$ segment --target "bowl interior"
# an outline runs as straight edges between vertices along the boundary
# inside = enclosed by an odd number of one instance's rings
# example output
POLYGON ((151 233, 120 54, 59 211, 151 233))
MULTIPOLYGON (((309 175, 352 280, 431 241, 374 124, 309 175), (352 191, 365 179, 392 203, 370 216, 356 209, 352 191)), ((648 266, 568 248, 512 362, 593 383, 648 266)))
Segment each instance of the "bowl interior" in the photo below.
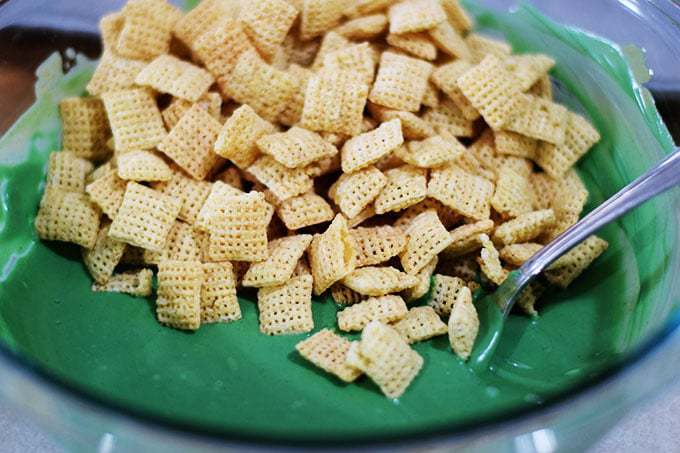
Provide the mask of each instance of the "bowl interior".
MULTIPOLYGON (((552 294, 537 320, 512 315, 494 362, 494 372, 482 377, 474 375, 450 351, 447 337, 414 346, 425 360, 425 368, 399 401, 387 400, 367 379, 346 386, 301 360, 293 348, 304 336, 268 337, 259 333, 254 293, 244 293, 240 300, 244 320, 229 325, 208 325, 192 334, 161 327, 155 320, 153 300, 90 292, 90 280, 75 246, 37 241, 32 224, 43 187, 47 153, 60 147, 57 103, 62 97, 81 94, 94 64, 83 59, 64 77, 57 57, 43 65, 37 103, 0 142, 0 270, 0 340, 7 347, 75 385, 113 401, 154 416, 225 432, 292 440, 386 438, 447 427, 469 425, 541 403, 591 377, 625 355, 665 320, 677 303, 677 288, 672 277, 677 271, 675 209, 678 194, 662 196, 601 231, 611 248, 567 291, 552 294)), ((634 81, 622 54, 607 42, 549 22, 530 9, 524 8, 510 15, 476 11, 481 26, 505 34, 518 51, 544 51, 559 61, 554 73, 559 100, 591 117, 604 139, 577 167, 591 192, 589 210, 638 175, 671 149, 671 141, 654 108, 634 81)), ((315 330, 335 326, 336 307, 328 297, 315 300, 314 312, 315 330)))

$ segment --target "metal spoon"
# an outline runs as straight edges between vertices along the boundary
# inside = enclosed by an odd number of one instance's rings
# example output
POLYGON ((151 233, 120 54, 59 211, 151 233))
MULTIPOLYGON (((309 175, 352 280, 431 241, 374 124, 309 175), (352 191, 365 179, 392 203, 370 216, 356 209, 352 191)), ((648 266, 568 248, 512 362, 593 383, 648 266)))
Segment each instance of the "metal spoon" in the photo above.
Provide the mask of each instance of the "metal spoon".
POLYGON ((653 197, 671 188, 680 183, 680 147, 674 152, 637 179, 625 187, 555 239, 534 255, 519 268, 511 273, 495 292, 487 296, 481 301, 480 308, 486 311, 483 316, 488 319, 489 327, 484 335, 477 340, 469 361, 471 368, 479 371, 488 369, 489 364, 500 339, 504 322, 523 288, 557 259, 603 226, 614 220, 653 197))

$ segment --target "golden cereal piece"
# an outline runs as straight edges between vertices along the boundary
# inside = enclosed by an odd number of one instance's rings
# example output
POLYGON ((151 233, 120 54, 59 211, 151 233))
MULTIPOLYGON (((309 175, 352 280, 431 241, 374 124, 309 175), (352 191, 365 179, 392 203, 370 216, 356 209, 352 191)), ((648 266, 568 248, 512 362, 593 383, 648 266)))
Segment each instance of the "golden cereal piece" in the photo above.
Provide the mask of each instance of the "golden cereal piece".
MULTIPOLYGON (((472 121, 477 120, 480 116, 479 112, 461 90, 458 84, 458 78, 470 70, 473 66, 468 60, 455 60, 454 61, 440 66, 433 71, 431 79, 436 86, 448 96, 458 111, 454 110, 452 111, 459 114, 453 117, 462 116, 465 120, 472 121)), ((446 108, 442 109, 446 112, 446 108)))
POLYGON ((417 283, 413 287, 409 288, 402 293, 402 296, 408 304, 409 303, 415 301, 426 295, 430 289, 431 279, 438 263, 438 257, 435 256, 432 260, 421 269, 415 276, 417 283))
POLYGON ((48 160, 48 166, 46 178, 46 189, 60 189, 65 191, 84 192, 87 177, 93 169, 92 163, 85 159, 78 157, 76 153, 68 151, 58 151, 50 153, 48 160))
POLYGON ((426 178, 427 170, 407 165, 386 171, 387 183, 378 196, 375 201, 375 209, 377 214, 381 214, 392 211, 398 211, 409 207, 423 200, 427 194, 427 180, 426 178))
POLYGON ((354 18, 376 12, 385 10, 398 0, 351 0, 349 6, 347 6, 343 12, 344 15, 350 18, 354 18))
POLYGON ((449 340, 453 350, 462 360, 467 360, 471 354, 479 329, 479 320, 476 309, 472 302, 472 297, 469 287, 462 288, 458 299, 452 308, 448 323, 449 340))
POLYGON ((422 201, 406 209, 403 213, 393 224, 393 226, 401 228, 402 230, 406 229, 412 220, 418 215, 430 209, 434 209, 443 225, 448 229, 460 223, 462 219, 462 217, 451 209, 435 199, 427 198, 422 201))
POLYGON ((204 280, 204 276, 201 262, 164 260, 159 263, 157 300, 156 301, 156 314, 160 323, 173 328, 184 330, 197 330, 201 323, 201 290, 204 280))
POLYGON ((248 287, 256 287, 258 288, 282 285, 291 278, 298 262, 306 251, 312 240, 312 235, 297 235, 277 239, 269 243, 269 257, 264 261, 251 264, 242 281, 242 285, 248 287))
MULTIPOLYGON (((378 122, 383 123, 393 120, 399 119, 401 123, 403 138, 412 140, 421 140, 436 134, 434 127, 429 123, 417 115, 412 112, 401 111, 386 108, 377 104, 369 103, 368 108, 371 114, 378 122)), ((386 168, 379 168, 383 170, 386 168)))
POLYGON ((550 202, 550 206, 554 211, 556 220, 553 226, 542 239, 550 241, 556 237, 568 228, 578 222, 581 213, 589 196, 588 192, 578 175, 574 170, 569 170, 563 178, 555 183, 553 196, 550 202))
POLYGON ((467 44, 462 35, 458 33, 454 27, 448 22, 443 22, 428 31, 430 37, 436 46, 441 50, 451 56, 464 60, 471 60, 472 56, 467 44))
POLYGON ((140 181, 166 181, 171 179, 173 174, 167 163, 156 153, 152 151, 131 151, 120 155, 116 159, 118 176, 123 180, 140 181))
POLYGON ((351 41, 334 31, 330 31, 324 35, 322 39, 311 66, 311 70, 316 71, 322 68, 326 55, 336 51, 341 50, 351 45, 351 41))
POLYGON ((202 268, 204 279, 201 289, 200 309, 201 324, 213 323, 217 322, 226 323, 238 320, 242 317, 240 308, 237 297, 236 286, 236 279, 232 265, 229 261, 218 263, 202 263, 202 268))
POLYGON ((180 210, 177 218, 190 224, 194 223, 199 212, 211 190, 212 184, 207 181, 199 181, 190 177, 176 167, 172 169, 172 175, 170 180, 156 183, 153 184, 153 188, 162 193, 175 198, 180 205, 180 210))
POLYGON ((241 105, 224 124, 221 129, 214 146, 214 151, 222 157, 228 159, 241 169, 247 168, 256 160, 260 153, 256 143, 262 137, 266 135, 275 133, 276 129, 272 124, 261 118, 249 105, 241 105))
POLYGON ((526 92, 540 80, 545 77, 555 64, 555 60, 546 55, 540 54, 523 54, 509 56, 505 61, 507 69, 518 79, 520 90, 526 92))
POLYGON ((109 91, 102 94, 102 98, 114 138, 116 152, 123 152, 138 149, 152 149, 165 138, 166 133, 160 112, 153 97, 148 90, 136 88, 116 91, 109 91))
POLYGON ((120 55, 127 58, 146 60, 150 60, 159 55, 168 53, 170 49, 171 33, 173 27, 182 15, 178 9, 164 1, 148 0, 131 0, 122 9, 124 21, 117 40, 115 50, 120 55))
POLYGON ((372 203, 384 188, 388 181, 386 177, 378 170, 373 165, 350 174, 346 173, 342 174, 335 185, 334 192, 331 198, 335 201, 342 212, 349 218, 353 218, 360 214, 364 209, 372 203))
POLYGON ((178 98, 185 99, 189 101, 196 102, 205 94, 214 82, 214 78, 208 71, 171 55, 164 54, 157 57, 138 73, 134 81, 138 85, 151 87, 157 91, 170 94, 178 98))
POLYGON ((502 166, 499 171, 494 194, 491 200, 491 204, 495 211, 502 215, 505 218, 513 218, 532 211, 534 198, 533 189, 528 178, 510 169, 506 166, 502 166))
POLYGON ((484 275, 492 282, 497 285, 499 285, 507 278, 508 272, 507 270, 503 268, 500 262, 499 254, 493 243, 486 234, 480 234, 480 241, 482 244, 482 248, 480 256, 477 260, 484 275))
MULTIPOLYGON (((193 42, 192 49, 195 56, 213 76, 217 80, 223 79, 231 74, 241 54, 254 48, 245 32, 242 22, 229 18, 223 18, 214 27, 207 29, 193 42)), ((207 3, 203 0, 202 4, 207 3)))
POLYGON ((264 136, 257 140, 257 145, 262 152, 271 156, 285 166, 292 169, 306 166, 314 162, 327 157, 331 157, 339 153, 336 147, 326 141, 318 134, 299 127, 292 127, 288 131, 264 136))
POLYGON ((403 143, 403 136, 401 130, 401 120, 395 119, 382 124, 377 128, 373 130, 354 137, 346 142, 342 148, 341 156, 342 162, 342 168, 345 173, 351 173, 366 167, 375 163, 398 147, 403 143))
POLYGON ((473 22, 470 16, 463 6, 460 4, 459 0, 440 0, 442 6, 446 14, 449 21, 458 33, 464 34, 470 31, 473 26, 473 22))
POLYGON ((409 240, 406 247, 400 256, 402 266, 407 273, 415 275, 435 257, 451 244, 451 237, 442 224, 437 215, 435 210, 429 210, 420 214, 412 220, 410 224, 406 230, 409 240))
POLYGON ((466 284, 464 280, 458 277, 446 276, 448 275, 435 274, 433 277, 433 285, 431 298, 428 301, 428 305, 433 308, 436 313, 445 318, 449 316, 453 308, 460 300, 463 296, 462 291, 466 284))
POLYGON ((129 59, 121 57, 105 49, 92 77, 86 87, 86 91, 93 96, 99 96, 107 92, 133 88, 135 79, 138 74, 146 65, 144 61, 129 59))
POLYGON ((308 83, 314 72, 304 67, 295 64, 291 64, 286 71, 295 79, 296 88, 291 98, 278 118, 279 122, 287 126, 293 126, 300 121, 304 109, 305 95, 308 83))
POLYGON ((553 263, 544 274, 546 278, 551 284, 559 286, 561 288, 566 288, 608 248, 608 242, 594 235, 588 238, 579 244, 566 254, 553 263))
POLYGON ((376 227, 360 227, 350 231, 350 236, 355 248, 357 252, 357 267, 368 266, 384 263, 391 258, 400 254, 405 247, 408 239, 404 232, 399 228, 391 226, 380 226, 376 227))
POLYGON ((143 264, 157 264, 164 260, 183 261, 198 261, 202 258, 195 234, 191 225, 179 221, 175 221, 168 234, 165 246, 160 252, 148 250, 143 250, 143 264))
POLYGON ((431 306, 423 306, 411 308, 403 319, 395 323, 392 327, 410 344, 425 341, 440 335, 446 335, 448 331, 447 325, 443 322, 431 306))
POLYGON ((431 168, 438 167, 455 160, 467 150, 454 136, 436 135, 421 141, 409 141, 406 148, 399 148, 395 153, 401 160, 411 165, 422 168, 431 168))
POLYGON ((323 234, 315 235, 308 252, 308 257, 314 281, 314 294, 319 295, 335 283, 343 278, 355 269, 357 253, 350 239, 346 219, 338 214, 323 234))
POLYGON ((321 35, 337 26, 340 22, 346 5, 346 0, 303 0, 300 18, 300 35, 302 40, 308 40, 321 35))
POLYGON ((87 194, 80 192, 66 191, 62 189, 48 188, 43 195, 35 221, 35 227, 39 238, 44 240, 70 242, 80 245, 87 249, 91 249, 95 246, 100 224, 100 214, 98 210, 90 200, 87 194))
POLYGON ((453 240, 450 246, 445 249, 445 253, 450 257, 462 256, 480 249, 482 245, 479 239, 480 234, 490 234, 494 228, 494 222, 489 219, 488 219, 460 226, 450 232, 450 234, 453 240))
POLYGON ((387 17, 383 14, 373 14, 355 18, 344 23, 333 30, 336 33, 348 39, 357 40, 366 40, 375 38, 386 30, 388 23, 387 17))
POLYGON ((542 244, 527 242, 524 243, 518 243, 507 245, 500 250, 500 258, 507 263, 514 266, 521 266, 536 253, 543 248, 542 244))
POLYGON ((334 213, 332 208, 324 198, 312 192, 309 192, 302 195, 290 198, 279 205, 276 209, 277 214, 289 230, 297 230, 309 226, 331 221, 334 217, 334 213))
POLYGON ((192 9, 176 22, 173 29, 173 34, 187 46, 195 50, 196 41, 202 36, 215 28, 228 19, 234 19, 238 16, 240 2, 229 0, 202 0, 196 7, 192 9))
POLYGON ((494 134, 496 150, 498 154, 515 156, 534 160, 538 146, 538 140, 514 132, 506 131, 496 131, 494 134))
POLYGON ((428 109, 422 116, 423 120, 430 124, 438 133, 447 133, 456 137, 472 137, 476 134, 475 129, 474 121, 467 119, 461 109, 450 99, 446 99, 440 103, 437 107, 428 109))
POLYGON ((107 166, 103 171, 102 175, 91 182, 86 186, 85 191, 89 196, 91 201, 95 203, 110 220, 114 218, 122 202, 126 188, 126 182, 118 177, 116 169, 111 166, 107 166))
POLYGON ((350 347, 349 341, 327 329, 323 329, 308 338, 296 344, 295 348, 300 354, 304 358, 325 371, 334 375, 345 382, 354 382, 362 373, 360 370, 347 364, 346 357, 350 347))
POLYGON ((493 234, 494 241, 506 245, 531 241, 555 224, 555 214, 551 208, 546 210, 534 211, 523 214, 498 226, 493 234))
POLYGON ((295 7, 285 0, 255 0, 248 3, 247 7, 242 9, 241 14, 239 18, 245 26, 245 30, 257 49, 264 55, 270 59, 275 53, 278 47, 283 43, 285 38, 297 17, 298 13, 295 7))
POLYGON ((111 134, 105 109, 101 99, 92 97, 79 98, 75 97, 63 98, 58 104, 62 122, 62 132, 63 148, 74 153, 76 156, 92 160, 99 160, 110 153, 105 144, 111 134))
POLYGON ((398 34, 409 33, 432 29, 433 28, 447 19, 446 14, 439 1, 435 0, 405 0, 390 7, 388 11, 388 16, 390 24, 389 31, 394 34, 398 34))
POLYGON ((381 56, 377 77, 368 97, 370 101, 392 109, 415 112, 419 110, 428 84, 428 80, 433 68, 431 63, 389 51, 384 51, 381 56))
POLYGON ((432 61, 436 59, 437 55, 437 48, 430 38, 428 34, 424 32, 419 32, 415 33, 395 34, 390 33, 385 40, 390 46, 408 53, 415 57, 425 60, 432 61))
POLYGON ((375 75, 376 57, 375 52, 366 41, 365 43, 357 44, 340 49, 327 54, 324 58, 323 63, 323 69, 326 71, 347 71, 354 72, 361 82, 370 85, 373 81, 375 75))
POLYGON ((260 330, 263 334, 274 335, 298 334, 312 331, 314 327, 312 316, 312 276, 304 275, 291 279, 283 285, 258 289, 258 302, 260 330))
MULTIPOLYGON (((167 129, 172 129, 177 123, 183 115, 187 111, 192 107, 194 103, 180 98, 173 98, 170 103, 161 113, 164 123, 167 129)), ((222 100, 220 94, 215 92, 207 92, 198 99, 197 104, 208 112, 211 116, 217 120, 220 120, 222 100)))
POLYGON ((512 53, 512 48, 507 42, 491 38, 475 33, 471 33, 466 36, 466 42, 471 53, 471 62, 476 64, 482 61, 486 56, 491 55, 503 60, 504 60, 512 53))
POLYGON ((101 283, 93 282, 91 289, 95 292, 108 292, 129 294, 136 297, 149 297, 152 293, 152 285, 153 271, 149 269, 143 269, 136 271, 130 271, 112 275, 106 283, 101 283))
POLYGON ((341 283, 345 286, 363 295, 370 296, 381 296, 400 292, 416 285, 418 280, 413 276, 402 272, 392 267, 378 267, 369 266, 357 269, 342 279, 341 283))
POLYGON ((270 156, 261 156, 247 169, 248 173, 252 174, 256 179, 267 187, 280 201, 284 201, 292 197, 305 193, 312 189, 313 183, 312 179, 307 175, 303 168, 297 168, 293 169, 285 167, 270 156))
POLYGON ((476 220, 484 220, 490 217, 490 205, 494 190, 494 184, 483 177, 472 175, 455 166, 450 166, 441 169, 433 170, 429 180, 427 195, 437 200, 463 216, 476 220))
POLYGON ((516 302, 517 306, 528 315, 534 317, 538 315, 538 313, 535 306, 540 298, 547 289, 547 286, 539 280, 535 279, 529 283, 529 284, 520 294, 516 302))
POLYGON ((371 321, 390 322, 398 321, 406 316, 408 310, 402 298, 396 295, 387 295, 379 297, 371 297, 359 303, 350 306, 337 313, 338 328, 343 331, 360 331, 366 327, 371 321))
POLYGON ((556 145, 560 145, 564 142, 568 111, 564 106, 555 103, 549 100, 526 94, 522 94, 525 100, 521 103, 524 105, 523 109, 509 120, 506 125, 506 129, 533 138, 556 145))
POLYGON ((109 225, 103 225, 99 232, 93 249, 83 249, 82 254, 84 263, 95 283, 105 284, 113 274, 114 269, 120 261, 127 245, 108 237, 108 233, 109 225))

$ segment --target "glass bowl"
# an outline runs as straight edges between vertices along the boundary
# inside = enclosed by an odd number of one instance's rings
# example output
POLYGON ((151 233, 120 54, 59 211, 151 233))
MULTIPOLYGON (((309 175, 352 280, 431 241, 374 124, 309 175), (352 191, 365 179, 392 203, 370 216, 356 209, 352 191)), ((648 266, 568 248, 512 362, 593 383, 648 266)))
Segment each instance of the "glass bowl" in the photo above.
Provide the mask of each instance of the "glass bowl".
MULTIPOLYGON (((576 334, 587 329, 616 334, 617 341, 606 357, 583 357, 592 366, 569 370, 574 380, 563 392, 533 395, 534 401, 461 420, 438 417, 441 402, 456 402, 456 395, 446 394, 446 385, 431 379, 439 352, 423 350, 435 364, 425 370, 412 394, 432 396, 425 402, 384 402, 364 387, 359 390, 368 396, 343 400, 339 388, 304 368, 288 354, 297 339, 257 341, 250 345, 234 344, 240 355, 232 357, 197 337, 192 340, 152 324, 148 305, 122 296, 101 301, 90 294, 77 254, 65 248, 40 245, 34 239, 31 227, 47 153, 58 146, 58 121, 55 106, 59 94, 78 94, 92 64, 68 48, 96 57, 98 48, 91 35, 96 28, 96 9, 114 9, 113 1, 85 5, 11 1, 0 7, 0 85, 9 96, 0 108, 0 130, 4 131, 33 101, 34 69, 54 49, 63 53, 40 67, 40 82, 35 89, 38 105, 0 140, 0 243, 0 264, 0 399, 31 417, 72 451, 180 451, 192 448, 212 450, 283 447, 348 448, 353 447, 410 448, 459 448, 471 451, 580 451, 589 445, 618 420, 623 412, 679 377, 676 365, 680 347, 679 283, 673 278, 680 270, 677 224, 680 200, 677 190, 654 200, 602 232, 613 246, 606 256, 536 323, 517 316, 508 325, 510 336, 499 351, 499 360, 513 358, 514 349, 531 348, 517 339, 525 331, 529 337, 562 316, 576 334), (231 391, 233 419, 220 424, 199 421, 221 411, 209 397, 231 391), (224 379, 212 378, 207 390, 201 364, 223 358, 224 379), (280 368, 291 375, 272 376, 271 357, 293 360, 299 369, 280 368), (182 367, 187 342, 195 340, 196 369, 182 367), (199 409, 198 421, 176 416, 184 406, 199 409), (321 436, 318 425, 338 421, 336 431, 321 436), (331 403, 308 408, 308 394, 331 403), (313 375, 294 385, 287 377, 304 372, 313 375), (178 348, 158 354, 161 341, 171 341, 178 348), (588 311, 588 298, 602 301, 597 311, 588 311), (424 412, 434 407, 425 422, 414 416, 424 412), (355 410, 375 403, 372 414, 355 410), (64 77, 56 70, 76 67, 64 77), (605 323, 618 319, 622 330, 605 323), (39 27, 61 27, 62 32, 39 27)), ((640 84, 647 75, 638 52, 631 48, 623 52, 605 41, 556 26, 525 6, 512 15, 484 13, 483 6, 506 6, 507 2, 491 1, 473 5, 483 30, 505 35, 519 51, 546 51, 560 62, 554 73, 559 100, 591 116, 605 140, 578 165, 591 193, 588 209, 605 199, 671 150, 673 142, 657 115, 651 96, 640 84)), ((680 61, 678 11, 673 2, 600 1, 608 17, 649 33, 641 40, 655 75, 648 84, 661 104, 674 102, 676 85, 666 63, 680 61)), ((600 32, 624 44, 630 36, 599 28, 591 4, 567 9, 549 1, 536 3, 538 8, 559 19, 600 32), (577 9, 583 14, 562 16, 577 9)), ((252 307, 243 320, 250 330, 257 323, 252 307)), ((319 309, 322 323, 333 316, 327 304, 319 309)))

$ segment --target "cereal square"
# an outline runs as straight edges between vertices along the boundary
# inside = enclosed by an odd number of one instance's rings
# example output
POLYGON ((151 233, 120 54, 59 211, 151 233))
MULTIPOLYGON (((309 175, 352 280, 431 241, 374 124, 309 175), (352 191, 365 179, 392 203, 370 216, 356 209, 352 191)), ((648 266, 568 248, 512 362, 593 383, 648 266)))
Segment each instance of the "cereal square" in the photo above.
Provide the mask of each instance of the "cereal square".
POLYGON ((270 58, 275 54, 277 49, 283 42, 298 14, 296 8, 289 2, 285 0, 255 0, 248 3, 248 6, 241 11, 240 19, 245 26, 245 30, 257 49, 264 55, 270 58))
POLYGON ((333 210, 326 200, 322 197, 313 192, 309 192, 302 195, 290 198, 279 205, 276 210, 278 216, 289 230, 297 230, 306 227, 326 222, 330 222, 334 218, 334 214, 333 210))
POLYGON ((279 200, 284 201, 292 197, 305 193, 312 189, 313 181, 305 172, 302 168, 291 169, 284 166, 269 156, 261 156, 246 170, 251 174, 260 182, 266 186, 279 200))
POLYGON ((391 226, 379 226, 377 227, 360 227, 350 231, 350 237, 355 249, 357 252, 357 267, 370 266, 383 263, 387 261, 391 258, 400 254, 405 247, 408 239, 406 235, 400 228, 391 226))
POLYGON ((95 292, 108 292, 129 294, 136 297, 149 297, 152 293, 152 287, 153 271, 150 269, 143 269, 136 271, 130 271, 112 275, 106 283, 101 283, 93 282, 91 289, 95 292))
POLYGON ((159 55, 168 53, 170 49, 171 31, 177 20, 181 17, 181 13, 178 9, 164 1, 150 0, 130 0, 123 8, 124 23, 120 31, 116 45, 116 52, 123 57, 144 60, 150 60, 159 55))
POLYGON ((529 137, 556 145, 561 145, 564 141, 568 112, 565 107, 550 100, 526 94, 522 94, 525 99, 522 103, 525 107, 512 117, 505 126, 507 130, 519 133, 525 136, 529 137))
POLYGON ((465 281, 459 277, 436 274, 433 277, 432 294, 428 301, 428 306, 432 307, 437 314, 445 318, 450 316, 452 309, 460 300, 463 297, 462 290, 465 286, 465 281))
POLYGON ((400 256, 401 263, 404 270, 411 275, 415 275, 435 257, 450 245, 452 241, 450 234, 444 227, 438 217, 435 210, 428 210, 415 217, 406 230, 409 239, 405 248, 400 256))
POLYGON ((446 14, 439 1, 435 0, 405 0, 390 7, 388 11, 388 16, 390 24, 389 29, 390 33, 399 34, 415 32, 432 29, 433 28, 447 19, 446 14))
POLYGON ((107 92, 133 88, 135 79, 138 74, 146 65, 144 61, 129 59, 121 57, 105 49, 99 62, 91 78, 86 87, 86 91, 93 96, 99 96, 107 92))
POLYGON ((387 323, 397 321, 405 317, 408 311, 405 303, 401 297, 397 295, 387 295, 379 297, 371 297, 359 303, 350 306, 337 313, 337 320, 339 329, 347 332, 356 331, 360 331, 366 327, 371 321, 378 321, 387 323))
POLYGON ((93 166, 91 162, 85 159, 78 157, 76 153, 68 151, 51 152, 48 159, 48 166, 46 178, 46 189, 61 189, 65 191, 84 192, 85 188, 86 179, 89 173, 93 170, 93 166))
POLYGON ((223 158, 228 159, 241 169, 249 167, 257 158, 260 154, 257 142, 260 138, 266 135, 275 133, 276 129, 274 125, 263 119, 248 105, 243 105, 236 109, 222 127, 214 146, 215 152, 223 158))
POLYGON ((158 291, 156 305, 156 314, 160 323, 177 329, 188 330, 197 330, 201 323, 201 289, 204 279, 201 262, 163 260, 158 266, 158 291))
POLYGON ((436 336, 445 335, 448 333, 447 325, 442 321, 437 313, 429 306, 416 307, 411 308, 403 319, 395 323, 392 327, 410 344, 425 341, 436 336))
POLYGON ((462 225, 451 231, 450 234, 453 240, 444 252, 450 257, 456 257, 465 255, 480 249, 482 245, 479 239, 480 234, 490 234, 496 226, 492 220, 488 219, 472 223, 462 225))
POLYGON ((116 152, 123 152, 138 149, 151 149, 158 145, 165 137, 166 133, 161 115, 154 98, 148 90, 139 88, 107 92, 102 94, 102 98, 107 114, 113 135, 116 152))
POLYGON ((449 166, 432 172, 428 186, 428 196, 437 200, 464 216, 476 220, 488 219, 490 215, 490 204, 494 191, 494 184, 483 177, 472 175, 454 166, 449 166))
POLYGON ((277 239, 269 243, 269 257, 264 261, 251 264, 242 281, 242 285, 248 287, 255 287, 259 288, 282 285, 291 278, 298 262, 306 251, 312 240, 312 235, 297 235, 277 239))
POLYGON ((360 376, 362 372, 346 363, 346 357, 350 347, 350 342, 344 338, 334 333, 328 329, 323 329, 308 338, 296 344, 296 349, 302 357, 325 371, 334 375, 345 382, 352 382, 360 376))
POLYGON ((70 242, 77 244, 87 249, 91 249, 95 246, 100 224, 100 214, 98 210, 90 200, 87 194, 80 192, 67 191, 60 189, 48 189, 43 194, 35 221, 35 226, 39 237, 44 240, 70 242))
POLYGON ((236 280, 232 264, 228 261, 219 263, 203 263, 202 267, 204 279, 201 289, 200 309, 201 315, 201 323, 227 323, 241 319, 241 310, 237 299, 236 280))
POLYGON ((369 95, 370 101, 392 109, 415 112, 419 110, 422 102, 431 72, 433 68, 431 64, 425 61, 392 52, 387 50, 381 56, 377 77, 369 95))
POLYGON ((263 288, 259 288, 257 297, 258 301, 260 332, 270 335, 299 334, 311 331, 314 327, 312 315, 312 276, 304 275, 288 280, 284 285, 263 288))
POLYGON ((345 173, 351 173, 366 167, 377 162, 395 149, 403 143, 403 136, 401 130, 401 120, 395 119, 382 124, 375 129, 352 138, 343 145, 341 154, 342 164, 342 168, 345 173))
POLYGON ((156 152, 142 150, 140 151, 130 151, 119 155, 116 159, 118 175, 122 180, 143 181, 166 181, 171 179, 173 174, 169 166, 156 152))
POLYGON ((110 152, 105 145, 111 134, 105 109, 101 99, 92 97, 71 97, 60 100, 59 107, 62 123, 62 130, 63 148, 74 153, 79 157, 92 160, 98 160, 106 156, 110 152))
POLYGON ((356 265, 356 251, 350 239, 346 219, 338 214, 323 234, 316 234, 307 253, 314 282, 314 295, 320 295, 334 283, 340 280, 353 271, 356 265))
POLYGON ((453 136, 447 134, 445 135, 436 135, 421 141, 412 141, 408 142, 406 147, 399 148, 395 153, 401 160, 411 165, 421 168, 432 168, 441 166, 454 161, 461 155, 466 152, 466 148, 453 136))
POLYGON ((413 276, 400 271, 393 267, 380 267, 368 266, 357 269, 342 279, 341 283, 345 286, 360 294, 375 297, 400 292, 416 285, 418 280, 413 276))
POLYGON ((461 359, 467 360, 471 354, 479 329, 479 320, 476 309, 472 302, 472 297, 470 289, 465 286, 461 291, 457 301, 452 308, 448 323, 448 330, 450 343, 453 350, 461 359))
POLYGON ((387 179, 387 183, 378 196, 375 201, 375 209, 377 214, 381 214, 392 211, 398 211, 409 207, 423 200, 427 195, 427 170, 407 165, 388 170, 384 173, 387 179))
POLYGON ((467 118, 461 109, 449 98, 439 103, 438 107, 428 109, 422 116, 423 120, 430 124, 438 133, 445 133, 457 137, 471 137, 475 136, 476 132, 474 121, 467 118))
POLYGON ((391 33, 387 36, 386 41, 390 46, 408 53, 417 58, 430 61, 435 60, 437 56, 437 48, 430 38, 429 35, 423 32, 417 32, 415 33, 395 34, 391 33))
POLYGON ((122 202, 125 192, 127 182, 118 177, 116 169, 111 166, 107 166, 102 175, 88 184, 85 189, 90 198, 102 211, 110 219, 114 218, 122 202))
POLYGON ((196 103, 208 90, 214 82, 213 76, 205 70, 171 55, 164 54, 157 57, 141 70, 134 80, 136 84, 150 87, 160 92, 170 94, 176 97, 196 103))
MULTIPOLYGON (((242 53, 254 49, 245 32, 243 24, 239 21, 227 17, 221 19, 220 23, 212 28, 207 29, 193 42, 192 49, 195 56, 213 76, 217 80, 222 79, 230 75, 242 53)), ((207 3, 203 0, 202 4, 207 3)))
POLYGON ((125 250, 126 244, 110 238, 108 236, 109 225, 104 225, 99 232, 93 249, 82 249, 83 261, 90 274, 95 282, 102 284, 107 282, 113 273, 114 269, 120 261, 125 250))
POLYGON ((368 167, 350 174, 346 173, 341 175, 336 183, 334 193, 332 197, 340 209, 348 218, 352 218, 356 216, 371 203, 375 200, 387 183, 387 179, 384 174, 372 166, 368 167))
POLYGON ((311 163, 327 157, 332 157, 338 153, 337 148, 323 139, 321 136, 314 132, 298 127, 292 127, 288 131, 264 136, 257 141, 257 145, 262 152, 271 156, 284 166, 292 169, 306 166, 311 163))
POLYGON ((322 35, 339 24, 347 3, 345 0, 303 0, 300 18, 300 33, 301 39, 306 40, 322 35))

